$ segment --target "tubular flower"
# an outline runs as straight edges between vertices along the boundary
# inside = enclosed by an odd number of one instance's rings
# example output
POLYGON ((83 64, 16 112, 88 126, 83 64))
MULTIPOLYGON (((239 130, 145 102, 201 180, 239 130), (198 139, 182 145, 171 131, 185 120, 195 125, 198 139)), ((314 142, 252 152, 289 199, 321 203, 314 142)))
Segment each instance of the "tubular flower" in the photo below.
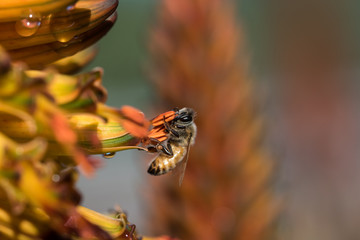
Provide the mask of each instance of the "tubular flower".
MULTIPOLYGON (((92 60, 97 51, 93 44, 106 34, 116 20, 117 0, 13 0, 0 2, 0 191, 0 239, 10 240, 71 239, 103 239, 134 240, 139 239, 135 230, 135 225, 129 223, 125 214, 120 212, 112 216, 103 215, 79 205, 82 197, 75 187, 78 173, 77 168, 87 176, 92 176, 100 165, 102 160, 94 158, 90 154, 103 154, 111 157, 115 152, 128 149, 141 149, 147 151, 152 139, 161 137, 152 133, 156 130, 148 130, 152 126, 162 130, 161 139, 166 139, 167 135, 161 123, 157 125, 146 119, 143 113, 132 107, 113 108, 106 105, 107 91, 102 85, 103 69, 96 68, 89 72, 73 75, 65 75, 75 72, 92 60)), ((147 238, 142 239, 169 239, 167 238, 147 238)))
POLYGON ((72 76, 60 74, 50 69, 45 71, 29 70, 22 64, 12 64, 4 51, 0 49, 0 191, 0 236, 10 240, 24 235, 24 239, 37 239, 60 234, 68 237, 77 236, 85 238, 114 239, 136 239, 135 226, 128 223, 126 216, 122 213, 120 218, 110 218, 78 205, 80 201, 80 193, 74 188, 77 174, 73 166, 77 166, 86 175, 91 176, 100 162, 88 156, 89 154, 100 153, 106 154, 127 149, 146 149, 137 145, 147 142, 150 135, 149 128, 151 124, 139 110, 129 106, 125 106, 119 109, 106 106, 107 93, 101 84, 102 71, 99 67, 90 72, 72 76), (26 228, 14 228, 13 224, 23 222, 26 228))
POLYGON ((0 2, 0 113, 0 239, 20 239, 24 240, 55 239, 138 239, 135 230, 135 226, 129 223, 124 212, 112 217, 100 214, 79 205, 82 197, 75 187, 77 176, 76 166, 85 175, 92 176, 100 162, 89 154, 112 154, 117 151, 128 149, 147 149, 138 145, 148 143, 150 123, 139 110, 126 105, 119 109, 106 106, 107 92, 102 83, 103 69, 97 68, 89 72, 76 75, 64 75, 76 71, 86 64, 95 56, 96 48, 90 46, 98 40, 109 30, 116 20, 117 0, 77 0, 33 0, 25 1, 15 0, 0 2))
MULTIPOLYGON (((27 70, 22 64, 11 64, 5 52, 1 49, 0 54, 0 187, 0 233, 1 239, 16 239, 20 236, 24 239, 37 239, 49 236, 55 236, 58 232, 65 236, 77 235, 81 237, 87 237, 90 231, 92 235, 101 239, 110 239, 110 233, 93 224, 79 213, 77 206, 80 201, 80 195, 75 188, 76 172, 73 166, 78 166, 83 173, 89 176, 93 174, 98 163, 86 154, 93 151, 102 152, 110 150, 115 151, 131 148, 135 148, 140 139, 132 135, 122 126, 122 122, 125 117, 120 114, 120 109, 116 111, 104 105, 106 98, 106 91, 101 84, 102 69, 96 69, 90 72, 74 76, 62 75, 50 70, 44 71, 27 70), (77 221, 82 223, 80 228, 74 229, 69 223, 69 219, 77 217, 77 221), (14 226, 25 226, 20 228, 14 226)), ((119 236, 127 231, 127 222, 123 219, 123 224, 116 229, 119 236)), ((145 124, 146 131, 149 126, 145 124)), ((148 122, 143 118, 144 123, 148 122)))

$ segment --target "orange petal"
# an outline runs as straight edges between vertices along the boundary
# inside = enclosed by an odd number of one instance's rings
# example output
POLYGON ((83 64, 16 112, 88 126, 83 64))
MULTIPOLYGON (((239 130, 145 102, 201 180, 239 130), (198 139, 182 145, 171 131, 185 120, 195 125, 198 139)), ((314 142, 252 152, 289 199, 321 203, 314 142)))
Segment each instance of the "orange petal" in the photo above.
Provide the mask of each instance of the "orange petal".
POLYGON ((149 133, 149 134, 156 133, 161 131, 165 131, 165 127, 160 125, 161 126, 157 126, 152 129, 151 130, 149 133))
POLYGON ((168 122, 174 119, 176 115, 176 112, 174 111, 170 111, 166 112, 162 114, 158 115, 158 116, 151 120, 152 125, 154 126, 158 126, 164 123, 164 119, 166 123, 167 122, 168 122))
POLYGON ((78 166, 80 171, 87 177, 93 177, 97 168, 101 167, 103 163, 101 159, 99 158, 91 158, 81 151, 77 149, 73 152, 74 160, 75 160, 78 166))
POLYGON ((163 141, 167 140, 168 137, 166 136, 161 137, 156 138, 159 142, 163 142, 163 141))
POLYGON ((123 120, 122 123, 122 124, 126 131, 127 131, 133 136, 139 138, 146 138, 148 133, 148 127, 146 126, 142 126, 132 121, 127 120, 123 120))
POLYGON ((58 141, 67 145, 72 145, 76 143, 77 139, 76 135, 73 130, 72 131, 68 124, 67 119, 64 115, 58 114, 54 114, 51 124, 51 125, 53 129, 57 129, 54 133, 57 140, 58 141))
POLYGON ((131 106, 125 105, 120 110, 121 114, 126 118, 132 121, 141 125, 145 122, 147 121, 143 113, 137 109, 131 106))
POLYGON ((158 132, 150 133, 148 135, 149 138, 153 138, 157 139, 164 136, 167 137, 167 135, 163 130, 162 132, 158 132))
POLYGON ((132 135, 139 138, 143 138, 147 137, 149 125, 149 123, 142 112, 135 108, 131 106, 126 106, 121 107, 120 112, 124 118, 121 123, 122 123, 123 127, 132 135))

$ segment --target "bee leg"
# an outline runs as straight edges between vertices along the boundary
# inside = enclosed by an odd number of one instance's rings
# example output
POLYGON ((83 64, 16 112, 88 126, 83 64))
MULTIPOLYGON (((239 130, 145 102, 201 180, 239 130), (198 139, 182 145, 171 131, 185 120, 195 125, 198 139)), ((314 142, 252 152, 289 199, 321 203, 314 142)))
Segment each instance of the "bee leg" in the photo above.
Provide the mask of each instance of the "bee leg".
POLYGON ((153 153, 157 152, 157 150, 155 146, 148 146, 147 148, 148 152, 153 153))
POLYGON ((179 138, 180 134, 179 136, 179 133, 172 128, 170 126, 165 120, 164 118, 164 125, 167 131, 168 131, 172 134, 178 138, 179 138))
POLYGON ((148 151, 154 153, 154 152, 158 152, 160 151, 169 156, 173 156, 173 152, 170 143, 167 143, 167 145, 165 145, 165 141, 160 142, 160 141, 154 138, 153 138, 150 140, 154 143, 152 144, 147 146, 148 151))
POLYGON ((161 142, 157 144, 156 148, 161 151, 165 154, 172 157, 173 155, 173 153, 170 143, 166 143, 168 144, 165 146, 165 142, 161 142))
POLYGON ((167 147, 163 149, 165 150, 166 150, 166 151, 169 156, 173 156, 173 151, 170 143, 167 143, 167 147))
POLYGON ((157 147, 155 146, 157 146, 159 142, 160 141, 154 138, 149 138, 149 142, 145 147, 147 148, 148 152, 152 152, 151 153, 157 152, 157 147))

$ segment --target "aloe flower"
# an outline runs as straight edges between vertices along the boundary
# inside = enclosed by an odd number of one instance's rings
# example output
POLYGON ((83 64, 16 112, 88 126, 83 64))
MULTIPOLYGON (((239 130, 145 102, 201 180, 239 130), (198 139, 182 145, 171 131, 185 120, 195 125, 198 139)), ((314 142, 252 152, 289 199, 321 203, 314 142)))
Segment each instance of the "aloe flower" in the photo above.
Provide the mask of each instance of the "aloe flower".
POLYGON ((155 207, 149 209, 149 228, 156 234, 164 233, 184 239, 205 239, 209 240, 226 239, 239 239, 252 240, 271 239, 277 217, 278 210, 270 184, 273 176, 273 161, 261 144, 264 131, 263 120, 257 109, 252 79, 248 76, 246 61, 243 54, 242 39, 233 11, 234 7, 231 1, 213 0, 163 0, 159 6, 157 21, 152 30, 150 43, 151 59, 151 77, 166 110, 172 106, 186 106, 195 109, 197 113, 196 123, 198 132, 195 145, 190 149, 189 159, 183 184, 180 189, 175 181, 160 179, 150 179, 154 186, 147 202, 151 201, 155 207))
POLYGON ((129 149, 147 149, 139 145, 147 141, 151 124, 139 110, 129 106, 114 108, 106 105, 107 91, 102 85, 103 69, 96 68, 89 72, 73 75, 65 75, 77 71, 91 60, 97 51, 93 44, 109 31, 116 19, 117 0, 83 0, 79 1, 69 0, 14 0, 0 2, 0 187, 0 239, 19 239, 23 240, 58 239, 138 239, 135 226, 128 221, 126 215, 120 211, 112 217, 98 213, 79 205, 81 201, 81 195, 75 187, 78 171, 87 176, 92 176, 101 164, 101 159, 91 156, 93 154, 111 155, 118 151, 129 149))
MULTIPOLYGON (((4 51, 1 51, 1 72, 0 81, 1 85, 0 96, 0 145, 1 159, 0 192, 1 210, 7 214, 0 228, 0 235, 12 239, 23 235, 31 239, 57 234, 55 232, 66 233, 70 236, 76 232, 79 237, 95 236, 101 239, 110 239, 109 234, 83 217, 77 207, 80 201, 80 195, 74 186, 77 174, 73 166, 78 166, 83 173, 90 176, 94 173, 99 160, 95 160, 89 157, 87 153, 91 152, 98 153, 109 150, 114 151, 135 147, 139 140, 136 136, 129 134, 122 125, 123 119, 120 113, 115 117, 114 110, 102 104, 106 97, 106 92, 100 84, 102 71, 98 69, 91 72, 73 76, 62 75, 51 71, 43 71, 25 70, 23 65, 11 65, 4 51), (25 221, 29 229, 17 229, 12 227, 13 223, 25 221), (83 226, 74 230, 73 225, 69 219, 77 218, 77 226, 83 226)), ((124 219, 121 224, 114 220, 113 224, 117 227, 117 235, 121 236, 127 227, 127 223, 124 219)))

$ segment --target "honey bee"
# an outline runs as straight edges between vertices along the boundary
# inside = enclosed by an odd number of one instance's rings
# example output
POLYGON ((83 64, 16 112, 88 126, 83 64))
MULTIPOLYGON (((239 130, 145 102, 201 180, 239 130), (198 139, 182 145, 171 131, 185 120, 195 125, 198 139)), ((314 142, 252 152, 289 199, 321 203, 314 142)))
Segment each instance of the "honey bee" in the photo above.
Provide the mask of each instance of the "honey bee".
POLYGON ((159 153, 157 157, 151 162, 147 171, 150 175, 161 175, 169 172, 181 164, 180 172, 179 185, 182 183, 187 163, 190 146, 194 144, 197 130, 196 126, 194 122, 195 113, 193 109, 189 108, 183 108, 179 110, 175 110, 175 117, 170 121, 165 121, 165 116, 164 119, 163 124, 165 128, 165 132, 169 134, 165 141, 159 142, 154 146, 148 148, 154 148, 159 153))

